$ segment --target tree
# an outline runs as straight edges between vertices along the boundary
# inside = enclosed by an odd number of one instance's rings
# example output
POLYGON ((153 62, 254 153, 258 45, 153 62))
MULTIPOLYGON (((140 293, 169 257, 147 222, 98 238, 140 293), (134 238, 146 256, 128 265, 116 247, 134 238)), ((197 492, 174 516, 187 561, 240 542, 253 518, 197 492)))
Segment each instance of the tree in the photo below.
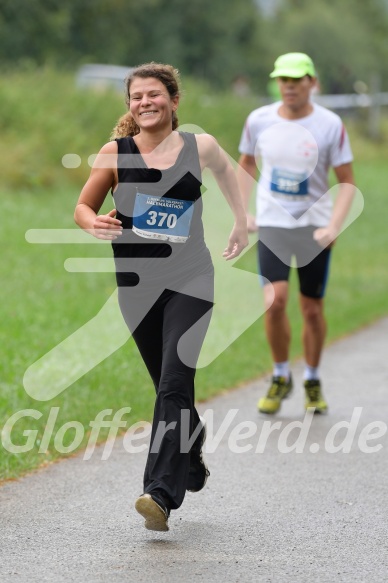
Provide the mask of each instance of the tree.
POLYGON ((355 80, 360 79, 368 83, 371 71, 380 74, 388 91, 388 0, 338 0, 331 2, 324 0, 276 0, 277 11, 263 13, 259 8, 260 0, 145 0, 138 2, 134 0, 46 0, 2 0, 0 18, 0 51, 3 63, 18 63, 27 60, 39 65, 49 62, 63 66, 73 67, 85 62, 98 62, 131 66, 152 60, 171 63, 180 69, 182 73, 206 79, 218 86, 228 86, 237 75, 246 75, 257 89, 264 93, 275 58, 280 54, 292 51, 308 52, 316 63, 324 91, 352 91, 355 80))
POLYGON ((368 83, 371 70, 375 71, 386 77, 387 65, 387 56, 388 16, 378 0, 371 0, 367 3, 362 0, 338 0, 334 3, 328 3, 323 0, 287 0, 275 18, 268 25, 268 45, 275 55, 293 51, 306 52, 312 57, 317 67, 324 92, 353 92, 353 85, 356 80, 360 79, 368 83), (282 34, 274 34, 280 30, 282 34))

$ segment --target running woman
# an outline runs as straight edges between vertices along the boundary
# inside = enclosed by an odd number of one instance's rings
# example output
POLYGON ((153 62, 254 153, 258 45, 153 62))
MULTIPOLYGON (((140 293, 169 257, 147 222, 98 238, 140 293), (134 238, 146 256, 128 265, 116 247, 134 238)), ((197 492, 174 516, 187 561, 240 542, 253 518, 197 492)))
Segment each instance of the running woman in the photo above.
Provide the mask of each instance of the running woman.
POLYGON ((273 360, 273 376, 267 395, 258 400, 258 408, 261 413, 274 414, 280 409, 282 399, 291 392, 293 385, 289 362, 291 332, 286 310, 287 306, 291 257, 296 256, 300 294, 299 298, 303 324, 305 406, 323 414, 328 408, 322 393, 319 366, 326 333, 326 323, 324 315, 324 298, 333 244, 340 231, 354 196, 354 181, 352 169, 352 155, 346 130, 339 116, 311 101, 310 96, 316 85, 316 75, 314 65, 310 57, 303 53, 289 53, 278 57, 270 77, 277 80, 282 100, 255 110, 248 116, 241 138, 238 179, 246 210, 257 174, 257 160, 261 160, 261 173, 256 196, 257 208, 256 217, 247 213, 248 231, 259 231, 258 260, 266 307, 265 329, 273 360), (333 209, 327 177, 331 166, 339 184, 337 198, 333 209))
POLYGON ((75 221, 80 227, 99 239, 111 240, 114 254, 119 302, 122 314, 132 334, 155 387, 156 397, 150 445, 144 476, 144 492, 136 501, 135 508, 145 519, 145 527, 152 530, 167 531, 170 512, 180 507, 187 490, 197 492, 205 486, 209 471, 201 455, 206 432, 195 407, 194 379, 196 364, 209 322, 213 303, 213 267, 211 257, 205 243, 202 222, 201 176, 205 167, 211 170, 234 215, 234 224, 223 254, 226 261, 238 256, 248 243, 246 218, 234 171, 226 155, 213 137, 207 134, 197 135, 178 131, 177 111, 180 97, 179 73, 171 65, 152 63, 137 66, 126 79, 127 114, 120 119, 113 133, 114 140, 104 145, 98 155, 89 178, 81 192, 75 211, 75 221), (115 208, 106 214, 98 214, 109 191, 113 194, 115 208))

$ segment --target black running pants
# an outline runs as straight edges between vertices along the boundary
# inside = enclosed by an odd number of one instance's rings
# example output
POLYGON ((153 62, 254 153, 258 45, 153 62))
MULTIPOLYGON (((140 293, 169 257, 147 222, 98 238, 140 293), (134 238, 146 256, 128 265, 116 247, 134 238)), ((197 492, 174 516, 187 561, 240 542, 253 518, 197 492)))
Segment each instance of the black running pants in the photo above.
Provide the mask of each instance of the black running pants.
POLYGON ((167 496, 171 509, 176 509, 181 505, 185 495, 190 463, 190 452, 181 451, 181 410, 189 410, 190 429, 184 428, 190 435, 199 422, 199 417, 195 407, 194 382, 196 362, 208 327, 211 315, 212 302, 202 297, 213 298, 212 278, 205 276, 204 281, 207 287, 206 294, 200 298, 165 289, 139 323, 139 299, 136 288, 119 287, 119 303, 124 318, 132 334, 154 384, 156 392, 156 396, 150 446, 144 476, 144 492, 150 493, 156 490, 162 490, 167 496), (184 338, 184 342, 178 343, 183 335, 190 330, 184 338), (192 328, 198 321, 198 325, 192 328))

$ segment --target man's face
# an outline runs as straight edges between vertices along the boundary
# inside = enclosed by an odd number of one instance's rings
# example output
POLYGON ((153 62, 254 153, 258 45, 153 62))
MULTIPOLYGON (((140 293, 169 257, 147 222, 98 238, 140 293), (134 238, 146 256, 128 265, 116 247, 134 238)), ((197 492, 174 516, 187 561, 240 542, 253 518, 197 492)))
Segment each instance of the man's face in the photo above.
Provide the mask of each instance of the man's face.
POLYGON ((284 77, 278 77, 277 79, 283 102, 289 108, 297 110, 306 105, 309 101, 310 93, 316 82, 315 78, 306 75, 300 78, 284 77))

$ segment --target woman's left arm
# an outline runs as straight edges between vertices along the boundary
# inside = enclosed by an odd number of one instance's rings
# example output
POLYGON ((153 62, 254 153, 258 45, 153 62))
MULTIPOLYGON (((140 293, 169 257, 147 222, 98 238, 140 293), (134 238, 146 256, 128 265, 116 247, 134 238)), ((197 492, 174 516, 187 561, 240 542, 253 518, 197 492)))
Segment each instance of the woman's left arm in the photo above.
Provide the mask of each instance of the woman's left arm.
POLYGON ((226 154, 219 145, 215 138, 208 134, 197 134, 196 136, 201 166, 209 168, 213 174, 221 191, 228 203, 233 213, 235 221, 234 225, 228 240, 228 244, 222 255, 227 260, 237 257, 248 244, 248 239, 246 215, 239 190, 235 172, 226 154))

